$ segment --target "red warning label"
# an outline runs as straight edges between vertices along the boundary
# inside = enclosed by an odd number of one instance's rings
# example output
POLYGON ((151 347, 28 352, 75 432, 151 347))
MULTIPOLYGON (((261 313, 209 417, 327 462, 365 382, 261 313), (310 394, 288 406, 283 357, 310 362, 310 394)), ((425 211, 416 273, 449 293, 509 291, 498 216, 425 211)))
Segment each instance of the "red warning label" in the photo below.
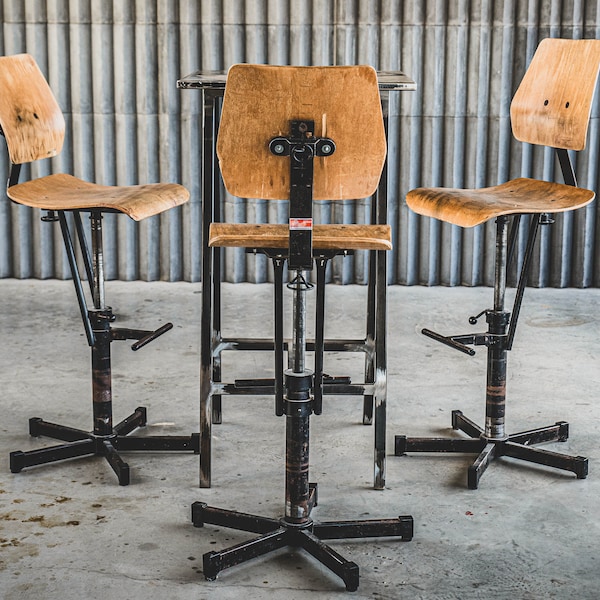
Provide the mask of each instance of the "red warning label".
POLYGON ((313 226, 313 222, 312 218, 289 218, 289 230, 312 230, 313 226))

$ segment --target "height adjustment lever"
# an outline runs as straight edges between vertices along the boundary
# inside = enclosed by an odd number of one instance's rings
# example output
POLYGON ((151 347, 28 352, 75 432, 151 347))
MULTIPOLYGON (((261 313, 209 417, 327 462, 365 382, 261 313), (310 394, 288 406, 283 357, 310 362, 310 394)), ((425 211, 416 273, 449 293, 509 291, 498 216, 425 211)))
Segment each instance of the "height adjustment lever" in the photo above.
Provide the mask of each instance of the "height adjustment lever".
POLYGON ((428 329, 422 329, 421 333, 428 337, 471 356, 475 355, 475 350, 467 346, 464 342, 473 344, 475 341, 474 336, 444 336, 428 329), (460 340, 455 338, 461 338, 460 340))
POLYGON ((131 347, 132 351, 137 351, 160 336, 173 328, 173 324, 169 322, 165 324, 157 329, 152 331, 123 328, 118 328, 112 329, 112 340, 124 340, 131 339, 138 340, 131 347))

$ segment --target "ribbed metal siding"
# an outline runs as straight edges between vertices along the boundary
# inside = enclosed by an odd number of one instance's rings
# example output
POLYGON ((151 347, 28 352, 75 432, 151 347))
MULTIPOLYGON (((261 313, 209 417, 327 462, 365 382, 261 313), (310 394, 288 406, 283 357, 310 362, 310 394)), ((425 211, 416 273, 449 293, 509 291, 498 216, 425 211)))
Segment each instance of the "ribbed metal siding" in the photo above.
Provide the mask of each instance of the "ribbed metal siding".
MULTIPOLYGON (((32 167, 33 177, 61 169, 104 184, 179 180, 192 191, 192 201, 183 207, 137 225, 125 218, 106 217, 107 274, 110 278, 131 279, 199 280, 200 274, 200 92, 175 89, 176 79, 197 69, 225 69, 235 61, 301 65, 368 63, 381 70, 402 69, 418 82, 418 91, 390 95, 389 150, 389 219, 394 229, 394 248, 389 261, 389 283, 416 284, 489 285, 492 279, 493 226, 464 230, 411 214, 403 200, 407 190, 418 185, 488 186, 522 174, 552 178, 556 167, 551 153, 521 146, 511 138, 509 102, 539 40, 545 37, 600 37, 599 0, 542 1, 348 0, 178 0, 55 0, 47 3, 34 0, 3 0, 0 51, 6 54, 26 51, 33 54, 48 77, 67 118, 67 143, 59 159, 32 167)), ((541 286, 600 286, 600 250, 597 203, 575 214, 558 217, 554 227, 542 230, 530 283, 541 286)), ((0 201, 0 277, 68 277, 57 228, 39 221, 39 213, 10 204, 5 198, 0 201)), ((587 150, 577 158, 579 184, 596 190, 598 186, 599 108, 595 103, 587 150)), ((269 277, 267 262, 235 252, 227 255, 224 275, 231 281, 263 281, 269 277)), ((283 208, 272 203, 224 197, 228 217, 264 220, 282 220, 283 208)), ((325 204, 317 213, 322 221, 364 219, 369 202, 325 204)), ((364 282, 365 264, 362 256, 336 263, 333 278, 343 282, 364 282)), ((7 177, 6 157, 0 157, 0 178, 7 177)))

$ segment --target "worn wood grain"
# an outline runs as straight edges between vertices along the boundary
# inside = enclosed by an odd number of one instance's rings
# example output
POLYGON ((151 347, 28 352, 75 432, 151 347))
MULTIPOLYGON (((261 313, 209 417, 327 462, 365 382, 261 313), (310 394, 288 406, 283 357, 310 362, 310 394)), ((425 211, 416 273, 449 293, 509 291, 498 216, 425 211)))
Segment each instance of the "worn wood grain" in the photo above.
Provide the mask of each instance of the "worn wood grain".
MULTIPOLYGON (((60 152, 63 144, 65 125, 62 113, 49 86, 34 59, 29 54, 0 57, 0 125, 6 139, 10 160, 14 165, 55 156, 60 152)), ((131 186, 104 186, 82 180, 68 174, 53 174, 9 187, 7 193, 10 199, 23 205, 46 210, 82 210, 101 209, 121 212, 138 221, 186 202, 189 198, 189 193, 183 186, 176 184, 154 184, 131 186)))
POLYGON ((414 211, 422 215, 436 218, 463 227, 473 227, 500 215, 536 213, 553 213, 569 211, 589 204, 595 197, 594 192, 586 189, 555 183, 525 178, 519 178, 500 185, 488 188, 472 189, 432 188, 418 188, 410 191, 406 197, 408 206, 414 211))
MULTIPOLYGON (((348 224, 342 225, 320 224, 313 227, 313 248, 319 250, 392 250, 391 229, 389 225, 354 225, 348 224)), ((210 228, 209 245, 218 247, 277 248, 287 248, 289 244, 289 227, 284 224, 247 224, 213 223, 210 228)))
POLYGON ((10 159, 13 164, 19 164, 56 156, 62 149, 65 131, 65 121, 61 110, 48 84, 32 56, 25 54, 0 57, 0 125, 6 139, 10 159))
POLYGON ((557 148, 581 150, 585 147, 590 112, 598 75, 598 67, 600 63, 600 40, 572 40, 548 38, 541 41, 511 104, 511 119, 514 136, 520 141, 557 148))
MULTIPOLYGON (((511 117, 514 136, 521 141, 564 149, 581 150, 585 145, 591 107, 600 65, 600 40, 579 40, 545 39, 540 43, 511 105, 511 117)), ((406 195, 407 205, 417 213, 465 227, 473 227, 500 215, 536 213, 557 213, 582 208, 596 197, 593 191, 556 183, 526 178, 518 178, 496 186, 480 189, 420 188, 412 190, 406 195)))
POLYGON ((316 137, 330 137, 338 147, 332 156, 315 158, 313 198, 334 200, 369 197, 377 187, 386 155, 386 141, 376 71, 368 66, 318 67, 287 67, 263 65, 239 64, 231 67, 228 74, 217 145, 221 171, 226 188, 232 195, 245 198, 289 199, 289 159, 271 154, 268 144, 273 137, 289 135, 289 121, 296 119, 314 120, 316 137))
POLYGON ((54 174, 10 187, 7 191, 9 197, 14 201, 24 205, 46 210, 88 210, 96 208, 122 212, 137 221, 154 215, 184 203, 189 199, 189 191, 179 184, 164 183, 130 186, 105 186, 87 182, 67 174, 54 174))

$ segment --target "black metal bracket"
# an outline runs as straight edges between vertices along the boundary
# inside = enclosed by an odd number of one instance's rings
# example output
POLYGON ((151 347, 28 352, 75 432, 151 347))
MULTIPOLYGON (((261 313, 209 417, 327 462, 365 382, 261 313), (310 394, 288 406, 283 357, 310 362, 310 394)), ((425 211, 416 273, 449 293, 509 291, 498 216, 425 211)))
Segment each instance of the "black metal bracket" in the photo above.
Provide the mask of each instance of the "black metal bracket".
POLYGON ((57 213, 53 210, 48 210, 43 216, 42 214, 41 221, 44 222, 58 222, 59 220, 57 213))
POLYGON ((12 163, 10 165, 9 174, 7 182, 7 189, 18 183, 19 178, 21 169, 21 165, 12 163))
POLYGON ((290 156, 289 255, 288 261, 290 270, 312 270, 312 239, 313 219, 312 215, 314 156, 324 157, 332 155, 335 151, 335 143, 330 138, 315 138, 314 133, 314 120, 291 120, 290 125, 290 137, 281 136, 273 138, 269 144, 270 151, 277 156, 290 156))
POLYGON ((425 328, 420 332, 424 335, 447 346, 471 356, 475 355, 475 350, 469 347, 471 345, 484 345, 488 347, 498 342, 497 336, 493 336, 487 333, 468 334, 460 335, 444 336, 431 330, 425 328))

